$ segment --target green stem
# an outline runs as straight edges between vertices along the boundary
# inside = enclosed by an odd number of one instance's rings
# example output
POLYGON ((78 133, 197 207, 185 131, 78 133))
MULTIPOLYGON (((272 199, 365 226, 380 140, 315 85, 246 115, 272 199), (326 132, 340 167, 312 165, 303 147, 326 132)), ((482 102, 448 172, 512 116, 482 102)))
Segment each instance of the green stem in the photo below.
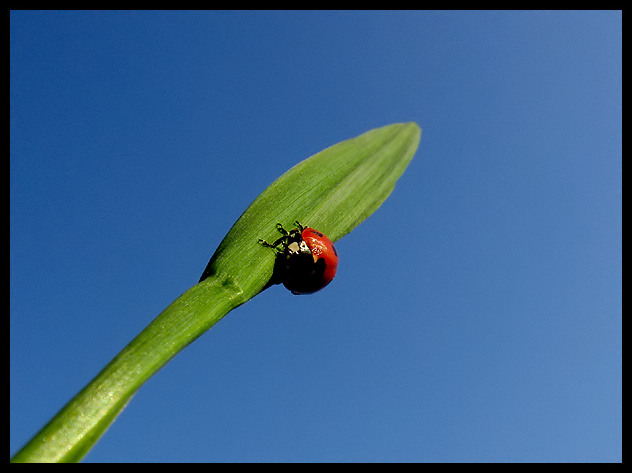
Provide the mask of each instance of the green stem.
POLYGON ((142 384, 182 349, 210 328, 231 310, 245 301, 242 292, 232 284, 230 278, 222 278, 215 274, 189 289, 164 310, 128 345, 26 445, 12 458, 12 462, 78 462, 89 450, 129 401, 142 384))

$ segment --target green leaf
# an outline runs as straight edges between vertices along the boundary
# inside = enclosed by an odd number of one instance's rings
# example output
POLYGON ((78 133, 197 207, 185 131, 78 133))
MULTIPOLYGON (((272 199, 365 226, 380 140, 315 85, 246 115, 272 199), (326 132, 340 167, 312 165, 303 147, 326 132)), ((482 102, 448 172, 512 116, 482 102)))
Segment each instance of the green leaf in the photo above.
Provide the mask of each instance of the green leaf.
POLYGON ((247 301, 267 287, 274 267, 275 253, 257 243, 259 239, 276 239, 276 222, 290 228, 296 220, 322 231, 336 242, 375 211, 389 195, 417 149, 421 134, 420 128, 413 122, 382 127, 330 147, 295 166, 275 181, 248 207, 221 242, 203 274, 201 281, 179 297, 162 312, 133 340, 26 445, 12 458, 12 462, 64 462, 79 461, 105 431, 143 383, 180 351, 211 327, 231 310, 247 301))
POLYGON ((243 213, 220 244, 203 274, 202 279, 214 274, 224 275, 247 297, 252 297, 264 288, 272 273, 274 261, 274 254, 257 243, 260 238, 271 241, 277 238, 276 223, 281 223, 285 227, 292 227, 295 221, 322 231, 334 242, 341 238, 375 211, 391 193, 397 180, 403 173, 418 147, 422 130, 414 123, 403 123, 378 128, 330 147, 296 165, 271 184, 243 213))

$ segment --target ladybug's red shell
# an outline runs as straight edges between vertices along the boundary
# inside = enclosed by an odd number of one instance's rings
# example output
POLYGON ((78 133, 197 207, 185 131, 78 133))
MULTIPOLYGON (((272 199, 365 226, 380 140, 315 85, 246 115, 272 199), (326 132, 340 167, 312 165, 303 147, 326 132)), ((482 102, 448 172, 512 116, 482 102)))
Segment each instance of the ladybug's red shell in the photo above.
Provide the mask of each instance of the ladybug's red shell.
POLYGON ((325 260, 325 269, 322 275, 323 287, 329 283, 334 277, 337 271, 338 259, 337 253, 333 244, 330 239, 320 232, 310 227, 303 229, 301 236, 311 251, 316 264, 321 257, 325 260))

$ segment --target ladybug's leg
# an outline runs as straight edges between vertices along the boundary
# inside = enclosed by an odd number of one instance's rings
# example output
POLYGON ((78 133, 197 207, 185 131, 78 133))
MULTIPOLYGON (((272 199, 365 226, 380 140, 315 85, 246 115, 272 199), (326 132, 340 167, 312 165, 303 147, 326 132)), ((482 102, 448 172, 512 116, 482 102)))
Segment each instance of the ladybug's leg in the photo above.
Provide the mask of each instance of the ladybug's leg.
POLYGON ((277 223, 276 226, 277 230, 283 235, 273 243, 269 243, 263 239, 259 239, 258 242, 264 246, 269 247, 276 248, 278 252, 282 252, 292 241, 300 240, 300 236, 303 229, 304 228, 297 223, 300 230, 294 229, 289 232, 284 229, 281 223, 277 223), (284 245, 282 249, 277 248, 281 244, 284 245))
POLYGON ((277 223, 276 226, 277 230, 283 235, 286 236, 289 234, 283 227, 281 223, 277 223))
POLYGON ((262 245, 262 246, 269 247, 275 247, 276 245, 269 243, 266 241, 262 239, 258 239, 258 243, 262 245))
POLYGON ((263 239, 259 239, 258 242, 264 246, 269 247, 275 248, 279 245, 287 240, 289 233, 283 228, 282 224, 278 223, 276 225, 277 230, 283 235, 283 236, 278 239, 273 243, 269 243, 263 239))
POLYGON ((262 246, 268 247, 275 248, 285 241, 287 237, 283 236, 277 240, 273 243, 269 243, 265 240, 261 239, 258 240, 259 244, 264 245, 262 246))

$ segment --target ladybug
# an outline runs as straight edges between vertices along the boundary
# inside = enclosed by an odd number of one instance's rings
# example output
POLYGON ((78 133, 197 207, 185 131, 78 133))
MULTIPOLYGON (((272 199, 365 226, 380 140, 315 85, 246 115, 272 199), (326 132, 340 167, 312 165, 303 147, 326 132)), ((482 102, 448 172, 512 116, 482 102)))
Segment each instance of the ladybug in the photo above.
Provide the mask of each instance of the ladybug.
POLYGON ((338 263, 338 257, 335 247, 329 238, 319 231, 309 227, 303 227, 297 220, 295 228, 287 232, 279 222, 276 226, 282 236, 272 244, 260 239, 259 243, 267 247, 275 248, 277 252, 272 284, 281 283, 294 294, 307 294, 315 292, 325 287, 335 276, 338 263))

